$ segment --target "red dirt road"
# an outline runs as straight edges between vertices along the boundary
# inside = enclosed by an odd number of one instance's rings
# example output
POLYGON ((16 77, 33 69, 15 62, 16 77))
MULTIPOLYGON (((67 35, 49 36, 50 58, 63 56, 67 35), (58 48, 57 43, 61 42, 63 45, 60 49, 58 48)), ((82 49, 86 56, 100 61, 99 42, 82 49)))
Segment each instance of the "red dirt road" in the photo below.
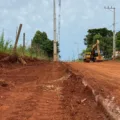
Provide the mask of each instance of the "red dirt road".
MULTIPOLYGON (((46 62, 42 61, 42 62, 37 61, 39 62, 34 62, 26 66, 22 66, 18 64, 11 65, 7 66, 8 65, 2 65, 2 67, 0 67, 0 81, 4 81, 6 85, 5 86, 1 84, 0 87, 0 120, 108 120, 107 116, 103 113, 101 108, 98 107, 90 91, 84 88, 84 87, 81 82, 82 76, 77 77, 71 73, 70 73, 68 69, 65 65, 61 63, 46 62)), ((76 62, 72 66, 76 66, 76 62)))
POLYGON ((110 61, 108 62, 92 63, 71 63, 69 64, 72 68, 74 70, 79 74, 81 74, 85 77, 83 79, 87 81, 94 89, 105 97, 109 96, 108 95, 112 97, 115 97, 115 100, 118 105, 120 105, 120 62, 110 61))

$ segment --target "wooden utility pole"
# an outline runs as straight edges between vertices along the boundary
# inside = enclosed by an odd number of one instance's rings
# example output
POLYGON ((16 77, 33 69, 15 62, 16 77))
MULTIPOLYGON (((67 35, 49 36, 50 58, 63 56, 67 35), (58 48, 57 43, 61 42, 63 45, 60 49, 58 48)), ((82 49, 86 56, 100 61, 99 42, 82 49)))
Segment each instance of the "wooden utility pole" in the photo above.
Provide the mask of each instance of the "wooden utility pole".
POLYGON ((19 25, 19 30, 18 30, 16 39, 13 50, 13 53, 16 54, 16 50, 18 41, 22 27, 22 24, 19 25))
POLYGON ((25 33, 23 33, 23 56, 25 52, 25 33))

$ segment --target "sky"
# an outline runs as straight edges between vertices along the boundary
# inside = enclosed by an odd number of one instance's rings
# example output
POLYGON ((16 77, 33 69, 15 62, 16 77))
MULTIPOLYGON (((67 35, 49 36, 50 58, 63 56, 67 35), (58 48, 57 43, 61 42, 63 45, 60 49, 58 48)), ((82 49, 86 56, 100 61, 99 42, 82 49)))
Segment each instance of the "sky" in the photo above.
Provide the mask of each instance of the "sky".
MULTIPOLYGON (((85 36, 87 33, 88 29, 99 28, 105 27, 112 30, 113 18, 113 12, 104 8, 104 6, 112 6, 116 8, 116 31, 120 31, 120 19, 119 15, 120 9, 120 3, 119 5, 120 0, 61 0, 61 38, 59 42, 60 42, 60 50, 61 60, 71 60, 78 57, 78 50, 80 54, 84 48, 85 50, 86 46, 84 44, 84 40, 85 36)), ((20 23, 24 24, 23 25, 19 41, 19 44, 22 43, 22 35, 25 31, 26 35, 26 45, 29 45, 31 40, 35 34, 36 30, 45 31, 50 39, 53 40, 53 0, 4 0, 0 0, 0 32, 1 34, 4 28, 5 38, 7 40, 11 40, 13 43, 15 40, 16 30, 20 23)), ((56 0, 57 16, 57 26, 58 24, 58 0, 56 0)))

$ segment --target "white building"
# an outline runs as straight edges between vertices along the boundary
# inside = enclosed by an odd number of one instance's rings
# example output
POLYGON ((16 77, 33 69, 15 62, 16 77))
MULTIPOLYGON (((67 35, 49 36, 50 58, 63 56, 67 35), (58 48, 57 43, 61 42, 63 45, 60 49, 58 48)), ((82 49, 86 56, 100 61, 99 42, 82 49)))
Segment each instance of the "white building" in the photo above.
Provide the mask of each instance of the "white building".
POLYGON ((116 57, 120 57, 120 51, 116 51, 115 55, 116 57))

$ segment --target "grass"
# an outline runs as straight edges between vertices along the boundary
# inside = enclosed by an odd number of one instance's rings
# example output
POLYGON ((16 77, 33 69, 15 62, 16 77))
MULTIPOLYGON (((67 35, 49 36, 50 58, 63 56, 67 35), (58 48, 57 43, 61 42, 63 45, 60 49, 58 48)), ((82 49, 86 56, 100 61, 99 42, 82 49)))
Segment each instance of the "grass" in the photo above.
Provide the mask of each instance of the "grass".
POLYGON ((115 59, 117 62, 120 62, 120 57, 119 57, 115 59))
MULTIPOLYGON (((7 54, 5 53, 10 54, 12 54, 13 49, 13 45, 9 43, 12 43, 8 40, 6 41, 4 37, 4 32, 2 32, 2 34, 0 36, 0 53, 3 54, 7 54)), ((36 56, 36 50, 32 49, 32 52, 29 46, 28 48, 25 48, 24 52, 24 56, 32 57, 40 59, 49 60, 50 59, 44 51, 40 50, 39 51, 36 56)), ((20 44, 17 48, 17 55, 19 56, 23 56, 23 46, 21 45, 20 44)))

